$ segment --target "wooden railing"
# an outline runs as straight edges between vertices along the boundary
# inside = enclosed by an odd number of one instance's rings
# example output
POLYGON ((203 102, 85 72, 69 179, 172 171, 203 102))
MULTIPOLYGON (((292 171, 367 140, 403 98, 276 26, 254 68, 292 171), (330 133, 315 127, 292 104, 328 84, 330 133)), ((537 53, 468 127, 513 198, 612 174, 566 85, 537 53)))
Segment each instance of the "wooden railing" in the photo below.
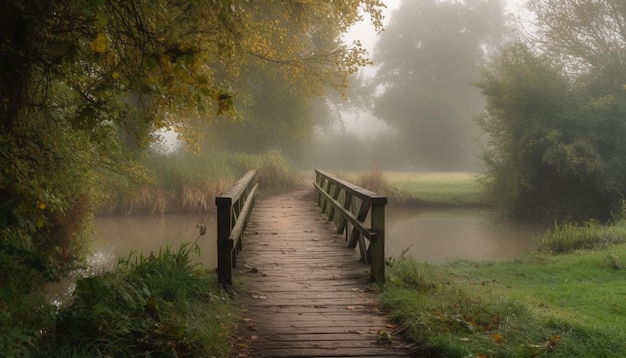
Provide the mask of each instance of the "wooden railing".
POLYGON ((256 170, 251 170, 235 183, 230 189, 216 197, 217 215, 217 230, 218 280, 221 285, 226 286, 232 286, 232 270, 236 265, 237 256, 242 247, 242 238, 255 202, 255 194, 258 187, 256 170))
POLYGON ((345 232, 347 244, 352 248, 359 247, 361 260, 370 264, 370 271, 372 279, 379 282, 384 282, 385 278, 385 206, 387 202, 387 197, 375 193, 332 175, 315 169, 316 179, 314 184, 316 201, 326 215, 328 220, 333 220, 337 229, 337 233, 345 232), (370 223, 368 227, 366 221, 369 216, 370 223), (369 240, 369 244, 365 243, 365 239, 369 240))

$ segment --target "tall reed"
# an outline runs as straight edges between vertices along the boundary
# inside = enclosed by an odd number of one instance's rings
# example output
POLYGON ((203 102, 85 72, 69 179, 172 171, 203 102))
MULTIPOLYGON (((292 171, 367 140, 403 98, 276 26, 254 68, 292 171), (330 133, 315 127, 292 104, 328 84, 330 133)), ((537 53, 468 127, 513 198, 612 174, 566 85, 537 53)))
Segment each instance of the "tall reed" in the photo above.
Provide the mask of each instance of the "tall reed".
POLYGON ((260 185, 263 191, 274 191, 295 185, 300 180, 297 172, 292 168, 287 159, 280 151, 271 150, 262 154, 249 154, 217 152, 195 154, 182 152, 168 155, 152 154, 145 159, 143 164, 147 170, 149 180, 141 182, 130 182, 126 180, 111 181, 109 188, 109 198, 100 208, 100 214, 161 214, 177 212, 204 212, 215 208, 215 197, 230 187, 235 181, 249 170, 258 168, 260 185))

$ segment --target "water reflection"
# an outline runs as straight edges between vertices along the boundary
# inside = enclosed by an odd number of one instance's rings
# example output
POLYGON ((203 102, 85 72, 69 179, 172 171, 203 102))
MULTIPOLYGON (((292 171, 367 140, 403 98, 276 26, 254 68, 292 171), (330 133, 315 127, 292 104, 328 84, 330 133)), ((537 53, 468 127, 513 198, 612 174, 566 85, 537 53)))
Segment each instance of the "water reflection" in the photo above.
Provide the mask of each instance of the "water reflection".
POLYGON ((406 255, 422 260, 432 262, 448 261, 461 258, 475 260, 506 259, 519 256, 535 247, 541 235, 546 232, 546 226, 535 222, 527 222, 499 219, 493 212, 484 210, 456 209, 427 210, 415 208, 398 208, 388 207, 386 215, 386 256, 399 257, 406 249, 406 255))
POLYGON ((148 255, 152 252, 157 253, 161 247, 170 246, 174 251, 178 249, 183 242, 194 242, 199 235, 198 225, 206 226, 206 234, 198 239, 201 256, 191 255, 195 262, 201 263, 208 268, 213 268, 217 266, 216 247, 216 232, 215 215, 170 214, 172 215, 119 216, 104 216, 95 218, 98 233, 93 245, 94 255, 90 263, 97 267, 101 265, 111 269, 117 262, 118 258, 128 256, 131 251, 138 252, 148 255))
POLYGON ((59 306, 67 302, 74 288, 76 279, 81 276, 112 270, 117 264, 119 258, 126 257, 132 252, 149 256, 151 252, 158 253, 159 249, 169 245, 172 250, 178 250, 183 242, 194 242, 199 235, 198 225, 206 226, 206 234, 198 239, 201 256, 192 253, 191 259, 209 268, 217 267, 215 213, 207 215, 196 215, 184 214, 144 216, 107 216, 97 217, 95 221, 97 232, 92 247, 92 254, 87 258, 88 270, 75 272, 57 282, 47 285, 47 295, 52 303, 59 306))
MULTIPOLYGON (((397 257, 406 249, 406 255, 431 262, 438 262, 462 258, 474 260, 505 259, 517 257, 535 247, 541 235, 546 232, 547 226, 534 222, 525 222, 500 219, 492 211, 469 209, 428 209, 387 207, 386 212, 386 256, 397 257)), ((131 251, 142 252, 147 256, 151 252, 158 252, 159 248, 168 245, 177 250, 182 242, 193 242, 199 235, 197 225, 206 220, 207 234, 198 240, 201 251, 201 257, 193 256, 194 260, 212 269, 217 266, 215 215, 201 215, 175 214, 177 215, 135 216, 106 216, 96 218, 99 234, 94 243, 94 254, 89 263, 94 267, 113 268, 119 257, 126 257, 131 251)))
MULTIPOLYGON (((398 257, 405 251, 408 256, 431 262, 441 262, 460 258, 476 260, 505 259, 516 257, 535 247, 540 235, 546 232, 546 227, 536 223, 497 219, 496 215, 490 211, 461 209, 426 210, 417 208, 401 208, 387 207, 386 212, 386 257, 398 257)), ((206 234, 198 240, 201 251, 201 256, 192 255, 192 259, 208 268, 217 267, 215 213, 207 215, 194 215, 186 214, 134 216, 107 216, 95 218, 98 232, 93 244, 93 255, 88 259, 92 272, 113 269, 120 257, 127 257, 131 251, 147 255, 169 245, 176 251, 182 242, 193 242, 199 235, 198 224, 205 225, 207 229, 206 234)), ((55 302, 62 302, 72 290, 74 278, 70 277, 60 283, 50 286, 50 295, 55 302)))

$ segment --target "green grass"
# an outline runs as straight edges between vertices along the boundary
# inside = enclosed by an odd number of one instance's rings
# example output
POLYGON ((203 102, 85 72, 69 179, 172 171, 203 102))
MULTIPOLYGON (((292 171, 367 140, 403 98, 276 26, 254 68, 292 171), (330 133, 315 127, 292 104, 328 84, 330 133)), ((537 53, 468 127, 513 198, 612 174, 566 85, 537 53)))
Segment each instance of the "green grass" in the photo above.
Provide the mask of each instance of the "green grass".
POLYGON ((626 313, 625 287, 626 271, 623 265, 626 259, 626 244, 554 256, 535 253, 510 261, 484 262, 460 261, 438 265, 416 262, 410 259, 401 259, 392 263, 388 271, 388 280, 382 296, 384 304, 392 310, 394 317, 407 326, 407 332, 427 356, 455 357, 621 357, 626 356, 626 322, 623 318, 626 313))
POLYGON ((489 205, 484 195, 484 190, 477 173, 459 172, 390 172, 370 171, 365 173, 353 172, 343 172, 338 175, 363 187, 381 194, 388 196, 390 205, 403 205, 437 207, 473 207, 489 205))
POLYGON ((133 254, 120 261, 115 271, 82 278, 77 281, 71 304, 62 307, 59 312, 55 329, 44 336, 44 342, 34 356, 51 357, 77 357, 81 356, 96 357, 224 357, 230 355, 230 339, 236 321, 229 295, 218 287, 216 275, 191 261, 190 255, 197 251, 197 246, 185 244, 177 251, 166 248, 157 253, 146 256, 133 254))
POLYGON ((557 225, 546 234, 540 244, 539 250, 557 254, 562 253, 566 253, 581 249, 588 249, 605 247, 626 242, 626 220, 621 220, 609 225, 604 225, 594 221, 587 222, 581 225, 569 224, 557 225))

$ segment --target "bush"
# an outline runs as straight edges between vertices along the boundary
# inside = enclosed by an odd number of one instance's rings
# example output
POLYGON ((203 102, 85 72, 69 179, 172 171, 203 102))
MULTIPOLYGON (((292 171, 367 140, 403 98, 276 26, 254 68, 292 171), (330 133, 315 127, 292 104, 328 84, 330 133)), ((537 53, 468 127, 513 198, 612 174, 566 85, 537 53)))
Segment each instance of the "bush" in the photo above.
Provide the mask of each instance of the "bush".
POLYGON ((489 139, 484 155, 487 178, 492 190, 492 196, 504 210, 515 216, 555 220, 561 222, 586 220, 592 218, 606 220, 617 208, 626 191, 623 179, 626 174, 626 143, 623 139, 626 132, 626 127, 620 118, 624 118, 623 73, 617 64, 576 77, 551 57, 537 55, 523 45, 517 45, 503 52, 479 85, 487 99, 487 113, 478 120, 489 139))

